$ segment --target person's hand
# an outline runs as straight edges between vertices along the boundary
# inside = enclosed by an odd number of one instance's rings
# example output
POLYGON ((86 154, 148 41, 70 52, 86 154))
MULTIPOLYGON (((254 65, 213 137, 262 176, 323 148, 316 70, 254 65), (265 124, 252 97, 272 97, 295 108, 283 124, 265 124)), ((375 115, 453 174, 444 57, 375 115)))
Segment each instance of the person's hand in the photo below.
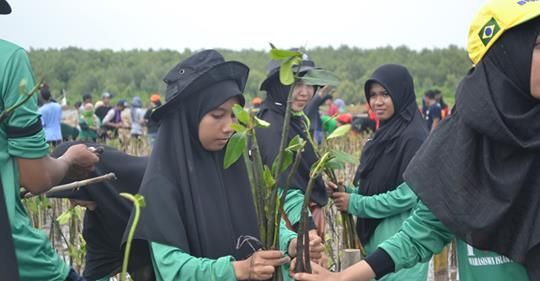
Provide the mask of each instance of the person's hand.
POLYGON ((233 262, 233 266, 237 280, 266 280, 271 278, 275 271, 275 267, 285 264, 290 262, 290 257, 283 255, 282 251, 268 250, 262 250, 254 253, 252 256, 245 260, 233 262))
MULTIPOLYGON (((309 232, 309 243, 310 259, 315 262, 320 263, 323 256, 325 248, 321 237, 317 235, 316 230, 314 230, 309 232)), ((291 257, 297 257, 297 242, 299 241, 295 237, 289 244, 288 252, 291 257)))
POLYGON ((319 91, 319 93, 320 97, 324 98, 326 95, 330 93, 333 88, 333 86, 327 85, 323 86, 319 91))
POLYGON ((334 192, 331 197, 333 198, 335 205, 339 211, 343 212, 347 212, 348 210, 349 200, 350 198, 350 194, 345 192, 334 192))
POLYGON ((68 165, 68 171, 64 178, 72 180, 76 180, 84 178, 92 171, 99 160, 97 153, 93 152, 90 148, 83 144, 78 144, 72 146, 68 148, 64 154, 59 158, 65 161, 68 165))
POLYGON ((336 183, 330 181, 326 181, 325 184, 325 189, 327 193, 330 197, 332 196, 334 192, 338 191, 338 187, 336 183))
POLYGON ((296 264, 297 259, 293 259, 291 263, 290 271, 290 275, 294 280, 313 281, 342 281, 341 274, 339 273, 335 273, 331 272, 323 267, 311 261, 312 274, 304 273, 295 273, 294 271, 296 264))

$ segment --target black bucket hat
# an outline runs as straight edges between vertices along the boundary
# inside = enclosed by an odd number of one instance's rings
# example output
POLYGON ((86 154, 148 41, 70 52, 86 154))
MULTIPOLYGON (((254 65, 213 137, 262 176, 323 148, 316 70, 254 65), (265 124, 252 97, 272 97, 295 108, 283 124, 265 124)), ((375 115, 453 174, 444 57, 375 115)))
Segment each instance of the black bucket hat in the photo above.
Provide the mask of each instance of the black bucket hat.
POLYGON ((0 14, 10 14, 12 10, 8 2, 4 0, 0 0, 0 14))
MULTIPOLYGON (((197 93, 206 88, 218 82, 227 80, 231 80, 236 82, 241 92, 243 92, 246 84, 249 72, 249 68, 245 65, 236 61, 226 61, 221 54, 214 50, 206 50, 195 54, 176 65, 165 77, 164 81, 167 85, 165 103, 154 110, 151 114, 151 118, 155 121, 159 121, 163 116, 177 105, 184 98, 197 93)), ((241 104, 245 103, 242 99, 241 104)))
MULTIPOLYGON (((279 75, 279 68, 281 64, 281 61, 277 60, 271 60, 267 65, 267 76, 260 86, 260 90, 266 90, 267 85, 273 76, 278 75, 279 75)), ((310 60, 306 54, 304 54, 302 61, 300 65, 299 73, 306 72, 308 71, 316 68, 314 61, 310 60)), ((297 65, 293 65, 293 71, 297 73, 297 65)), ((293 51, 297 51, 297 49, 292 49, 293 51)))

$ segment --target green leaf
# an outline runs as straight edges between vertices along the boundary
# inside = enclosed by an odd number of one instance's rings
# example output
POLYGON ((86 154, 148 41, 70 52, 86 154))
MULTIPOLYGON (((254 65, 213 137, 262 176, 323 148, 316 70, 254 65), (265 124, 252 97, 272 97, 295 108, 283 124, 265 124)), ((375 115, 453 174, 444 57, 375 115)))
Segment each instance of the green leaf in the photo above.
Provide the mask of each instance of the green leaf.
POLYGON ((235 112, 234 113, 236 117, 242 124, 247 125, 249 124, 249 121, 250 117, 248 112, 243 109, 242 110, 235 112))
POLYGON ((268 188, 272 187, 275 183, 275 179, 274 179, 270 170, 268 167, 268 166, 265 165, 264 168, 263 177, 265 185, 268 188))
POLYGON ((233 123, 229 126, 236 132, 240 132, 238 133, 244 132, 248 129, 244 126, 238 123, 233 123))
POLYGON ((301 57, 291 57, 291 58, 282 63, 280 67, 279 74, 280 82, 284 85, 291 85, 294 83, 295 79, 293 70, 293 66, 298 64, 301 63, 301 57))
POLYGON ((332 150, 331 153, 333 157, 341 162, 346 163, 354 164, 354 165, 358 164, 358 159, 356 158, 352 155, 348 153, 342 151, 336 150, 332 150))
POLYGON ((140 207, 143 208, 146 206, 146 202, 145 201, 144 196, 143 196, 140 194, 135 194, 134 196, 136 201, 137 201, 140 207))
POLYGON ((247 139, 245 133, 235 133, 230 139, 227 145, 224 160, 224 168, 226 169, 228 168, 239 159, 247 145, 247 139))
POLYGON ((245 111, 243 107, 238 104, 235 104, 232 109, 234 114, 239 121, 245 125, 248 125, 249 119, 249 113, 246 111, 245 111))
POLYGON ((61 225, 68 223, 72 215, 71 208, 69 209, 60 215, 56 218, 57 222, 61 225))
POLYGON ((297 135, 293 138, 292 138, 288 145, 289 146, 285 149, 291 151, 296 152, 300 151, 305 145, 306 143, 307 142, 298 135, 297 135))
MULTIPOLYGON (((279 174, 280 174, 286 170, 291 164, 293 160, 294 154, 292 151, 288 150, 284 150, 282 156, 282 165, 280 169, 279 174)), ((277 156, 272 165, 272 174, 275 174, 277 167, 277 156)))
POLYGON ((345 124, 347 125, 343 125, 334 130, 326 139, 329 140, 335 138, 341 137, 347 134, 348 134, 351 129, 351 124, 345 124))
POLYGON ((262 128, 266 128, 270 126, 271 124, 268 122, 264 120, 260 119, 255 116, 254 115, 254 119, 256 123, 256 126, 262 128))
POLYGON ((297 51, 284 50, 282 49, 272 48, 270 51, 270 55, 271 59, 278 60, 283 60, 288 59, 292 57, 302 57, 302 53, 301 53, 297 51))
POLYGON ((330 169, 335 170, 343 169, 345 167, 343 162, 335 158, 331 159, 326 163, 326 168, 330 169))
POLYGON ((323 69, 314 69, 307 71, 305 75, 304 76, 300 78, 304 83, 304 84, 311 85, 325 85, 338 86, 340 82, 340 79, 333 72, 323 69))

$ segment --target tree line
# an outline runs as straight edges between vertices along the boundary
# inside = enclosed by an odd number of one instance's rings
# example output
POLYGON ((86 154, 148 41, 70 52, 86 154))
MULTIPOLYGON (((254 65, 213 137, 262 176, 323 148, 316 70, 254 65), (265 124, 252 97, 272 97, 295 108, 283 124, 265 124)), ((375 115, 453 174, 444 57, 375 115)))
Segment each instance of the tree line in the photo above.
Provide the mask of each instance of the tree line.
MULTIPOLYGON (((139 96, 145 100, 154 92, 165 93, 165 85, 162 80, 166 73, 181 60, 191 55, 194 51, 187 49, 180 52, 172 50, 132 50, 114 51, 106 49, 102 50, 87 50, 71 47, 62 49, 30 49, 29 55, 36 76, 45 78, 54 96, 58 97, 64 92, 70 103, 80 100, 84 94, 91 94, 96 101, 104 91, 110 92, 115 99, 139 96)), ((404 47, 384 47, 372 49, 364 49, 342 46, 338 48, 326 47, 319 47, 306 50, 309 56, 317 65, 335 72, 342 81, 336 90, 335 96, 343 99, 348 103, 364 102, 363 85, 377 66, 388 63, 404 64, 414 77, 417 97, 421 97, 426 89, 439 88, 447 100, 452 104, 454 93, 458 83, 470 68, 471 64, 464 49, 452 45, 446 48, 415 50, 404 47)), ((269 59, 268 50, 225 50, 220 50, 227 60, 237 60, 249 66, 251 70, 245 93, 250 98, 263 95, 259 90, 259 86, 266 76, 266 65, 269 59)))

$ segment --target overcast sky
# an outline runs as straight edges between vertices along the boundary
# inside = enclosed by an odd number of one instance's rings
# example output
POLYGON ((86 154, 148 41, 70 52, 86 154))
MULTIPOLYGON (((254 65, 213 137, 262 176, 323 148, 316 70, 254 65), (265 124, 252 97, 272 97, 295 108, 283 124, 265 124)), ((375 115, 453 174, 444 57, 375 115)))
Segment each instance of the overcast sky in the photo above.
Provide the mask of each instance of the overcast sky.
POLYGON ((432 48, 444 48, 451 44, 466 47, 468 27, 475 13, 487 0, 380 0, 376 1, 358 0, 274 0, 270 1, 252 0, 85 0, 8 0, 13 8, 12 15, 0 16, 0 38, 8 40, 27 48, 61 48, 73 46, 89 49, 170 49, 174 50, 212 48, 245 49, 268 49, 269 41, 281 48, 298 47, 335 46, 345 45, 363 48, 405 45, 413 49, 432 48))

